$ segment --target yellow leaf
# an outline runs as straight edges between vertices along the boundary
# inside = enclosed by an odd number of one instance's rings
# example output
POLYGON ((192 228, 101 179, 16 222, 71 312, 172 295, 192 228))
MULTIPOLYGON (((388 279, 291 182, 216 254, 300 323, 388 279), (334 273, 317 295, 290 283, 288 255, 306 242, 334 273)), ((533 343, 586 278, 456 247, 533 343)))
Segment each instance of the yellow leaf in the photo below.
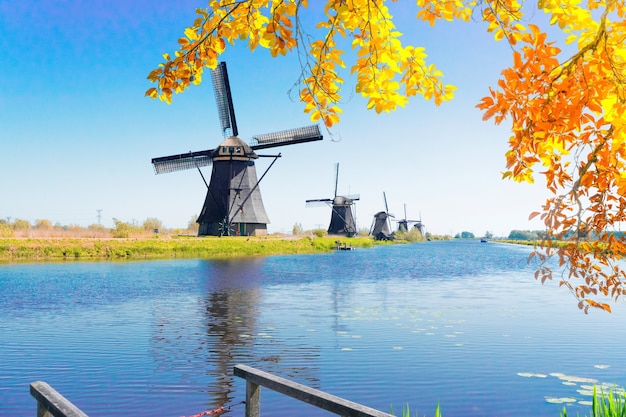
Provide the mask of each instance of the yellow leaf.
POLYGON ((194 28, 186 28, 184 32, 185 36, 190 40, 194 41, 198 39, 198 36, 194 28))
POLYGON ((157 68, 149 73, 147 79, 153 82, 156 81, 163 72, 162 68, 157 68))
POLYGON ((339 114, 343 113, 343 110, 337 106, 332 106, 330 110, 334 113, 339 113, 339 114))
POLYGON ((145 94, 145 96, 149 96, 150 98, 155 99, 156 98, 158 93, 157 94, 157 89, 153 87, 153 88, 148 89, 145 94))

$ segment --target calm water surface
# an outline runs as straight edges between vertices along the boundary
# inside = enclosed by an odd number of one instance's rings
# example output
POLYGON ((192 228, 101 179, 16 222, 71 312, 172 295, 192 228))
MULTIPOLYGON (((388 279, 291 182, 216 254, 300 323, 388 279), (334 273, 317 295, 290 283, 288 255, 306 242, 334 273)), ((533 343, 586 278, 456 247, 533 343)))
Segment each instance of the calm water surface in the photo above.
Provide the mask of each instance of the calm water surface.
MULTIPOLYGON (((35 416, 37 404, 29 394, 29 382, 43 379, 91 416, 187 416, 228 404, 233 406, 225 415, 242 417, 245 383, 231 374, 235 363, 246 364, 387 412, 394 406, 397 415, 405 404, 420 415, 432 415, 438 403, 444 416, 557 416, 565 404, 570 415, 589 414, 590 388, 596 383, 618 388, 626 385, 625 329, 626 305, 615 305, 613 314, 594 312, 584 316, 570 293, 552 283, 542 286, 533 279, 534 270, 525 263, 531 248, 473 241, 384 246, 322 255, 284 256, 227 261, 181 260, 115 263, 73 263, 0 265, 0 416, 35 416)), ((263 389, 261 407, 263 416, 326 416, 326 413, 263 389)))

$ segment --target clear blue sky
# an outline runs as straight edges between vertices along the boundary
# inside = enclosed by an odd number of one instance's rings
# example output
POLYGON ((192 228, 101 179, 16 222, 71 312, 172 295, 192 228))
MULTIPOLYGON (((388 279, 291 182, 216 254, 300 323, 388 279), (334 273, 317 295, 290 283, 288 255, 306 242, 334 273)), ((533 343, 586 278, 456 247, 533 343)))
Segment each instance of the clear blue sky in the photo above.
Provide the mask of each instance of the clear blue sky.
MULTIPOLYGON (((145 76, 161 62, 163 53, 175 51, 178 39, 195 18, 195 8, 207 5, 204 1, 90 0, 0 1, 0 151, 0 218, 47 219, 55 223, 85 225, 96 223, 101 209, 101 224, 111 228, 113 218, 140 223, 148 217, 160 218, 166 228, 185 227, 193 215, 199 213, 207 190, 197 170, 155 175, 150 160, 154 157, 213 148, 222 141, 210 80, 175 97, 171 105, 144 97, 144 91, 152 85, 145 76)), ((510 48, 504 43, 495 43, 482 24, 440 24, 432 28, 416 20, 414 1, 392 5, 404 42, 425 46, 431 60, 445 72, 447 82, 459 87, 454 101, 438 107, 418 97, 396 113, 379 115, 365 109, 365 100, 353 93, 354 79, 347 80, 342 120, 323 141, 276 149, 283 155, 270 170, 260 185, 272 232, 290 232, 295 222, 307 229, 329 226, 330 208, 305 208, 305 199, 332 197, 334 186, 334 163, 340 163, 339 194, 361 194, 355 209, 359 228, 370 228, 373 214, 384 209, 383 191, 387 196, 390 211, 401 218, 406 203, 408 218, 421 217, 428 231, 435 234, 455 234, 465 230, 481 235, 486 231, 505 236, 513 229, 541 229, 539 221, 528 222, 529 212, 539 210, 547 194, 540 184, 530 185, 501 180, 509 128, 482 121, 482 113, 474 107, 497 81, 500 72, 510 61, 510 48)), ((227 61, 240 138, 310 124, 301 104, 290 99, 288 93, 300 71, 295 57, 271 58, 266 50, 249 51, 241 44, 230 48, 221 60, 227 61)), ((269 164, 268 158, 257 162, 257 172, 260 177, 269 164)))

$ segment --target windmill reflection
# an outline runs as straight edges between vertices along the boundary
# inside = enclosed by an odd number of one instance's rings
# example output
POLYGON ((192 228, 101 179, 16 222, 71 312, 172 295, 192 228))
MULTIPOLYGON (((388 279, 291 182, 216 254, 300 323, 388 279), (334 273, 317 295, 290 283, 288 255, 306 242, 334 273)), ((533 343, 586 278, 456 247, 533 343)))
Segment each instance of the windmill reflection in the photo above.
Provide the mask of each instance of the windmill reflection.
POLYGON ((193 393, 204 392, 202 408, 213 410, 240 400, 241 393, 235 394, 232 366, 237 362, 251 363, 254 356, 254 341, 261 289, 260 282, 263 258, 221 261, 202 261, 193 268, 199 276, 194 281, 203 287, 203 297, 199 298, 183 295, 164 300, 154 308, 155 326, 152 342, 152 354, 158 371, 164 376, 158 381, 154 381, 154 386, 163 385, 162 390, 179 390, 193 393))
MULTIPOLYGON (((165 301, 155 308, 156 324, 153 339, 153 358, 167 385, 167 389, 207 392, 208 396, 202 406, 211 410, 242 401, 244 381, 235 381, 231 371, 236 363, 244 363, 286 377, 295 378, 303 382, 317 384, 319 349, 311 340, 295 339, 289 336, 275 337, 282 324, 263 321, 263 315, 271 306, 263 301, 265 265, 266 258, 244 258, 246 259, 202 261, 198 268, 200 276, 197 282, 203 286, 205 296, 201 298, 186 298, 183 302, 165 301), (181 380, 172 386, 172 382, 177 376, 181 380)), ((279 272, 272 270, 272 274, 279 272)))
POLYGON ((206 284, 205 310, 205 325, 208 344, 205 351, 208 368, 212 369, 211 375, 215 377, 213 385, 208 387, 208 392, 214 406, 219 407, 233 401, 233 384, 232 369, 235 363, 251 363, 254 357, 254 337, 258 332, 256 328, 259 314, 261 266, 265 263, 263 258, 245 259, 206 262, 206 284))

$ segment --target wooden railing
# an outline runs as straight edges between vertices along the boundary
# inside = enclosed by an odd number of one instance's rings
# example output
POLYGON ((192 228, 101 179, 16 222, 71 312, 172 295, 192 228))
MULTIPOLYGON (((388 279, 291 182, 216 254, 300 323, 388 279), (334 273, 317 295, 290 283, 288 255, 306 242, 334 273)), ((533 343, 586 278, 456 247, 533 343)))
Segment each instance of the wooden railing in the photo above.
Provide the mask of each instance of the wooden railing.
POLYGON ((234 367, 234 375, 246 379, 245 417, 260 417, 260 390, 261 386, 304 402, 338 415, 345 417, 393 417, 392 415, 344 399, 268 373, 248 366, 239 364, 234 367))
POLYGON ((87 417, 87 415, 46 383, 44 382, 38 381, 30 384, 30 393, 37 401, 37 417, 87 417))
MULTIPOLYGON (((239 364, 234 367, 234 375, 246 380, 245 417, 260 417, 260 399, 261 387, 265 387, 279 393, 309 404, 343 417, 395 417, 391 415, 377 410, 288 380, 248 366, 239 364)), ((30 393, 37 401, 37 417, 88 417, 87 415, 45 382, 38 381, 30 384, 30 393)))

